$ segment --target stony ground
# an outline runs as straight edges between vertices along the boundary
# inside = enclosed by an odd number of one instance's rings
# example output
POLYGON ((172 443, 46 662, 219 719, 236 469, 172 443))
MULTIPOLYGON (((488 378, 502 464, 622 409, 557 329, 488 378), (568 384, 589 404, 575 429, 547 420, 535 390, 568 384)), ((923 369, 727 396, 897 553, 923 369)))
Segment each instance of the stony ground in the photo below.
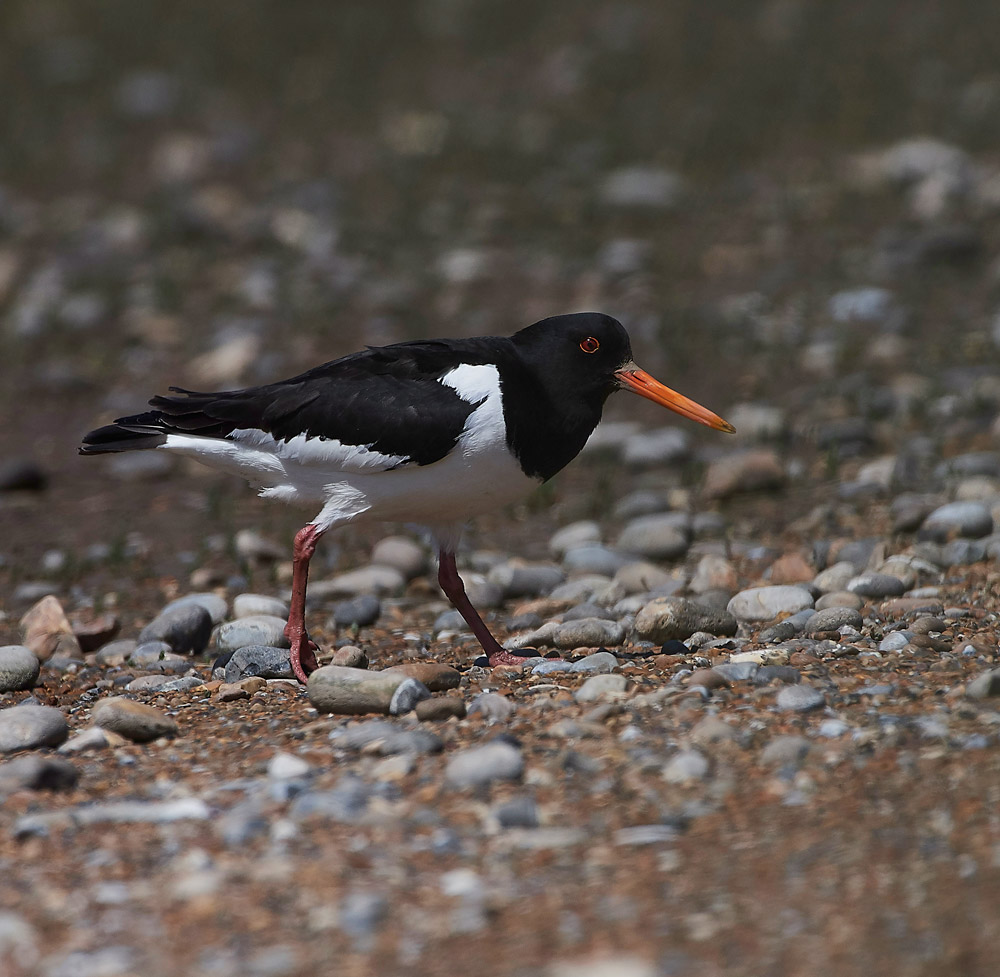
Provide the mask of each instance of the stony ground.
POLYGON ((603 977, 994 974, 1000 914, 1000 327, 998 5, 994 3, 823 5, 726 0, 711 19, 693 2, 357 5, 13 0, 0 6, 0 417, 0 973, 43 977, 369 975, 603 977), (522 505, 471 526, 458 561, 476 603, 526 665, 489 672, 436 586, 431 554, 413 527, 348 528, 324 541, 315 561, 308 618, 325 666, 306 691, 288 680, 282 639, 292 534, 310 514, 259 502, 239 482, 150 454, 81 460, 79 435, 174 384, 213 389, 274 380, 371 342, 510 331, 544 315, 584 308, 605 310, 626 322, 640 365, 733 422, 736 438, 681 424, 634 397, 616 396, 586 455, 522 505))

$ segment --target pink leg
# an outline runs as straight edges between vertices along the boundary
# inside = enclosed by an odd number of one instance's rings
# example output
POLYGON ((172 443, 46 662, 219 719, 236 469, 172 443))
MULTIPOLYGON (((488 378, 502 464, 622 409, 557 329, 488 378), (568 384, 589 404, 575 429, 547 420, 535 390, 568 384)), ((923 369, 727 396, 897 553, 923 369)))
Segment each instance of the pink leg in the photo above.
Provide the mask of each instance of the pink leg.
POLYGON ((439 550, 439 569, 438 580, 443 591, 465 620, 487 655, 490 667, 506 664, 523 665, 524 659, 508 652, 497 642, 467 596, 462 580, 457 570, 454 552, 443 549, 439 550))
POLYGON ((288 620, 284 632, 291 642, 291 665, 294 673, 300 682, 306 684, 308 674, 319 667, 315 655, 317 647, 309 638, 305 626, 305 600, 309 563, 322 532, 315 524, 308 524, 296 534, 294 543, 292 591, 288 620))

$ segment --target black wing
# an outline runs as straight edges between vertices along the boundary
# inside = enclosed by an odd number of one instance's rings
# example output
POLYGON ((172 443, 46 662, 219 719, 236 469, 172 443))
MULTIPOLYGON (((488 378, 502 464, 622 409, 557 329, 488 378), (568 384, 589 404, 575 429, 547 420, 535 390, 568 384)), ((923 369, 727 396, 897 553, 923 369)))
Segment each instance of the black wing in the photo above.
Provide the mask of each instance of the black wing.
POLYGON ((233 391, 206 393, 170 387, 178 396, 157 396, 150 400, 151 411, 117 420, 114 424, 89 433, 84 439, 83 454, 162 445, 166 434, 182 433, 223 439, 236 430, 261 430, 284 442, 298 436, 339 440, 343 444, 370 446, 373 450, 424 466, 440 459, 454 446, 470 413, 479 405, 462 399, 454 390, 438 381, 459 363, 490 362, 494 339, 455 341, 423 341, 369 349, 327 363, 285 381, 233 391))

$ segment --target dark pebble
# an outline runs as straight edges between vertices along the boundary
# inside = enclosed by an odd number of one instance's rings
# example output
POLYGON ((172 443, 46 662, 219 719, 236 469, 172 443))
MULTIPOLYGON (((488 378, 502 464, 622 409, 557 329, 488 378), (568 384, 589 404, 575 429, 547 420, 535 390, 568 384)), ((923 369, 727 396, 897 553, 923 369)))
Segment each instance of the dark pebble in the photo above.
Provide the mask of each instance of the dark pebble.
POLYGON ((335 603, 333 611, 333 621, 339 627, 362 626, 368 626, 375 623, 381 614, 381 602, 375 595, 367 594, 335 603))

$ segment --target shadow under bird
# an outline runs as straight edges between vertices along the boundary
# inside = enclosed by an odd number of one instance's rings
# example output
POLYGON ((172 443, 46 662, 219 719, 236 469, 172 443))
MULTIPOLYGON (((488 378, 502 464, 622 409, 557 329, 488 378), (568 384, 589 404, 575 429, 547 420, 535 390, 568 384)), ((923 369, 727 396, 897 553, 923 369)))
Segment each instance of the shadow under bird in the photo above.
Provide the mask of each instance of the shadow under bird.
POLYGON ((506 337, 414 341, 368 349, 325 363, 291 379, 241 390, 205 393, 170 387, 175 396, 154 396, 149 410, 96 429, 83 437, 82 455, 151 449, 186 455, 215 468, 243 476, 258 488, 262 497, 320 505, 318 515, 295 535, 291 602, 286 629, 294 674, 303 682, 317 666, 315 645, 305 627, 305 601, 309 562, 322 534, 347 522, 398 521, 422 523, 431 529, 439 548, 439 583, 481 644, 491 666, 522 661, 498 643, 469 600, 456 567, 455 550, 465 521, 518 500, 562 469, 579 453, 601 419, 603 405, 612 392, 624 388, 716 430, 733 432, 732 426, 715 414, 660 383, 633 363, 629 335, 615 318, 594 312, 549 317, 506 337))

